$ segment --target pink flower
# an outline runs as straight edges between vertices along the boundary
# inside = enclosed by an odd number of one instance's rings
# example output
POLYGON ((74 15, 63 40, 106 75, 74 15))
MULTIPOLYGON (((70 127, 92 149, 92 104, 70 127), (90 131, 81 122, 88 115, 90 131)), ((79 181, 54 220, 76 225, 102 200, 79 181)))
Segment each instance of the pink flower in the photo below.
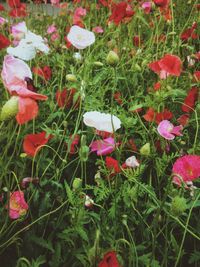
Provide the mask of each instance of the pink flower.
POLYGON ((181 132, 180 132, 183 128, 183 126, 182 125, 176 126, 173 125, 170 121, 166 120, 162 120, 159 124, 157 128, 158 133, 163 137, 168 140, 172 140, 176 137, 174 136, 182 136, 181 132))
POLYGON ((56 26, 52 24, 53 25, 50 25, 47 29, 47 33, 50 34, 51 34, 57 31, 57 30, 56 26))
POLYGON ((59 37, 59 33, 55 33, 51 35, 51 41, 53 41, 53 42, 57 40, 58 38, 59 40, 60 35, 59 37))
POLYGON ((50 0, 52 6, 53 5, 57 5, 58 6, 60 2, 60 0, 50 0))
POLYGON ((148 14, 151 12, 152 3, 150 2, 144 2, 141 6, 145 13, 148 14))
POLYGON ((0 17, 0 26, 6 24, 4 23, 8 22, 8 20, 2 17, 0 17))
POLYGON ((86 9, 82 8, 83 7, 80 7, 76 8, 76 9, 73 16, 73 24, 76 25, 82 25, 82 21, 81 17, 87 16, 86 15, 87 12, 86 9))
POLYGON ((26 78, 32 79, 32 74, 30 69, 28 65, 23 61, 19 59, 13 57, 13 56, 8 55, 4 57, 3 68, 1 75, 4 85, 8 90, 11 95, 19 96, 18 105, 18 111, 16 119, 19 124, 23 124, 36 117, 38 113, 38 106, 36 100, 46 100, 47 98, 45 95, 39 94, 29 90, 27 86, 26 78))
POLYGON ((115 142, 114 138, 111 137, 101 140, 94 141, 90 144, 91 152, 97 151, 97 155, 99 156, 102 155, 106 155, 112 153, 115 149, 115 142))
POLYGON ((20 22, 12 26, 11 27, 11 33, 14 38, 14 42, 13 40, 14 45, 18 45, 19 41, 25 37, 25 35, 28 31, 27 26, 26 28, 26 24, 23 20, 23 22, 20 22))
POLYGON ((104 31, 102 27, 101 26, 97 26, 93 28, 92 31, 96 33, 103 33, 104 31))
POLYGON ((200 156, 196 155, 186 155, 176 160, 176 162, 174 163, 172 171, 174 175, 173 178, 173 182, 178 185, 181 185, 181 182, 188 183, 189 181, 189 183, 198 178, 199 176, 200 178, 200 156))
POLYGON ((21 216, 25 215, 28 209, 28 205, 25 200, 24 197, 24 193, 21 191, 16 191, 12 193, 11 193, 10 197, 9 206, 9 217, 12 219, 16 219, 20 217, 21 216))

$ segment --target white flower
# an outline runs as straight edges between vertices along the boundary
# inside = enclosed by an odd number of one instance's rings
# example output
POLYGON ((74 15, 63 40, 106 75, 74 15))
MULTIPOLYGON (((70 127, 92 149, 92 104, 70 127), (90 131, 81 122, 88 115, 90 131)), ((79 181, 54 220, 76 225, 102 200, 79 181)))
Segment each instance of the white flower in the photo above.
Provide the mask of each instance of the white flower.
POLYGON ((72 26, 67 36, 67 38, 72 44, 72 45, 78 49, 84 49, 89 46, 95 42, 95 36, 93 32, 87 30, 75 25, 76 26, 72 26))
POLYGON ((48 54, 49 50, 49 48, 45 43, 44 39, 39 35, 37 35, 30 31, 29 30, 27 34, 25 34, 25 38, 21 39, 19 43, 16 47, 8 47, 7 49, 7 53, 14 56, 19 58, 23 60, 30 60, 34 58, 35 58, 37 51, 40 51, 46 54, 48 54))
POLYGON ((94 205, 94 201, 87 195, 85 195, 85 206, 89 208, 93 206, 94 205))
POLYGON ((135 156, 130 156, 132 157, 127 158, 125 162, 125 164, 129 167, 134 168, 139 166, 139 164, 135 156))
POLYGON ((111 133, 112 133, 117 130, 121 127, 121 122, 119 118, 113 115, 109 114, 102 113, 97 111, 89 111, 91 112, 86 112, 83 116, 83 121, 85 124, 86 125, 90 127, 93 127, 100 131, 105 131, 111 133))
POLYGON ((80 63, 82 60, 83 59, 80 53, 78 52, 77 52, 73 54, 73 58, 74 58, 76 62, 80 63))

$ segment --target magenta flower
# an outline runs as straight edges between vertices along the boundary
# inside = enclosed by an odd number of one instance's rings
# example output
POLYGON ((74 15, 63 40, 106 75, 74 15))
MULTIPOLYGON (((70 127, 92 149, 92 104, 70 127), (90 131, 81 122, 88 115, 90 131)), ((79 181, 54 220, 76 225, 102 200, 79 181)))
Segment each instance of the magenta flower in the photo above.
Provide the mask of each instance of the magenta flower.
POLYGON ((174 136, 182 136, 181 129, 182 131, 183 127, 182 125, 176 126, 173 125, 170 121, 166 120, 162 120, 159 124, 157 128, 158 133, 163 137, 168 140, 172 140, 176 137, 174 136))
POLYGON ((182 157, 177 159, 173 166, 172 173, 173 171, 173 182, 178 185, 181 185, 181 182, 188 183, 189 181, 189 183, 198 178, 199 176, 200 178, 200 156, 194 155, 186 155, 182 157))
POLYGON ((28 209, 28 205, 25 200, 24 197, 24 193, 21 191, 16 191, 12 193, 11 193, 10 197, 9 206, 9 217, 12 219, 16 219, 20 217, 21 216, 25 215, 28 209))
POLYGON ((145 13, 148 14, 151 12, 152 4, 151 2, 144 2, 141 6, 145 13))
POLYGON ((110 137, 102 140, 93 141, 90 145, 91 151, 92 152, 96 151, 98 156, 102 155, 106 155, 112 153, 115 149, 115 142, 114 138, 110 137))
POLYGON ((57 32, 57 29, 55 25, 53 24, 51 25, 47 28, 47 33, 50 34, 57 32))

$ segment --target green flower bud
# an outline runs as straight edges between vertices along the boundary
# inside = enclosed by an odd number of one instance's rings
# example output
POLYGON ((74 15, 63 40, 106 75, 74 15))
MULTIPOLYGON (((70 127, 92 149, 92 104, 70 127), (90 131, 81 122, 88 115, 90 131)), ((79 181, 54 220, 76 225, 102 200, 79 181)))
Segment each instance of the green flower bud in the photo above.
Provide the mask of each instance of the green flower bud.
POLYGON ((105 64, 101 63, 103 62, 97 61, 93 63, 95 65, 93 66, 101 67, 105 64))
POLYGON ((66 76, 66 80, 70 82, 76 82, 77 80, 75 75, 71 74, 67 74, 66 76))
POLYGON ((177 196, 173 198, 171 205, 171 213, 175 216, 179 216, 183 214, 187 208, 187 206, 186 199, 183 197, 177 196))
POLYGON ((137 64, 135 64, 134 69, 134 71, 139 72, 141 72, 141 67, 137 64))
POLYGON ((150 153, 150 143, 147 143, 141 147, 140 150, 140 154, 146 156, 148 156, 150 153))
POLYGON ((80 189, 82 186, 82 179, 78 178, 75 178, 72 185, 73 189, 76 190, 80 189))
POLYGON ((112 66, 116 66, 117 65, 119 61, 119 57, 114 51, 110 51, 107 56, 106 60, 108 64, 112 66))
POLYGON ((86 162, 88 159, 89 151, 89 147, 85 145, 83 147, 82 145, 79 151, 80 160, 84 162, 86 162))
POLYGON ((9 120, 10 119, 16 116, 18 112, 18 97, 16 96, 12 96, 4 105, 2 108, 0 116, 0 120, 3 121, 9 120))

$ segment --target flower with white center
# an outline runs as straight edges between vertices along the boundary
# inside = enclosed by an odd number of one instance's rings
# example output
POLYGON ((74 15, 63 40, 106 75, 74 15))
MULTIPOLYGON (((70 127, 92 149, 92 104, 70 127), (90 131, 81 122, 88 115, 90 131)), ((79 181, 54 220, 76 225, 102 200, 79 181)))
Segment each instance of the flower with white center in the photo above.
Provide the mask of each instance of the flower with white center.
POLYGON ((132 157, 127 158, 125 162, 126 166, 133 168, 140 166, 139 165, 139 164, 135 156, 130 156, 132 157))
POLYGON ((25 38, 21 39, 19 43, 16 47, 8 47, 7 49, 7 53, 10 55, 12 55, 26 61, 35 58, 37 51, 40 51, 46 54, 48 54, 49 50, 49 47, 45 44, 45 40, 39 35, 37 35, 30 31, 29 30, 27 34, 25 34, 25 38))
POLYGON ((72 26, 67 36, 67 38, 73 46, 77 48, 78 49, 84 49, 89 46, 93 44, 95 41, 95 36, 93 32, 87 30, 80 27, 76 25, 74 26, 72 26))
POLYGON ((89 111, 91 112, 86 112, 83 116, 83 121, 85 124, 86 125, 90 127, 94 127, 95 129, 99 131, 103 131, 107 132, 112 133, 117 130, 121 127, 121 122, 119 118, 114 115, 110 114, 103 113, 96 111, 89 111))

